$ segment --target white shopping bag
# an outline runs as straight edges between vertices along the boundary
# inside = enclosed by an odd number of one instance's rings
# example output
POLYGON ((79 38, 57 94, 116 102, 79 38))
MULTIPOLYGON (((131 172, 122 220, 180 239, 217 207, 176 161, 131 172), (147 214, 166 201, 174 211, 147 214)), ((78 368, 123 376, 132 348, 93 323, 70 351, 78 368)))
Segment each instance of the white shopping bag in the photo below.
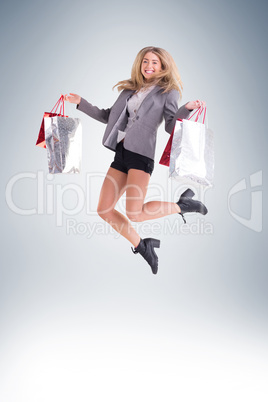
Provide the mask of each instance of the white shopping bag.
POLYGON ((81 169, 82 145, 82 129, 80 119, 63 116, 44 117, 45 137, 48 160, 49 173, 80 173, 81 169))
POLYGON ((169 176, 176 179, 184 179, 187 181, 193 181, 204 186, 213 186, 214 168, 214 139, 213 132, 205 126, 204 121, 205 123, 206 108, 199 111, 195 121, 190 121, 196 112, 187 120, 177 121, 175 126, 171 149, 169 169, 169 176), (197 121, 204 111, 203 123, 197 121))

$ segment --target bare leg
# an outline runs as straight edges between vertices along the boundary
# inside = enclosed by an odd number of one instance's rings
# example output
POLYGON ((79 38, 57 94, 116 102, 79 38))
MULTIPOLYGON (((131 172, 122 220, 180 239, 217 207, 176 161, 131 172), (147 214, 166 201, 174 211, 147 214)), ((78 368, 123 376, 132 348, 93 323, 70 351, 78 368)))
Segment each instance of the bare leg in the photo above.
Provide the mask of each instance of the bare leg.
POLYGON ((130 220, 138 222, 154 219, 181 212, 180 208, 175 202, 155 201, 148 202, 144 204, 144 201, 148 186, 150 175, 140 170, 134 169, 130 169, 128 173, 127 185, 126 190, 126 199, 127 197, 126 205, 127 215, 130 220))
POLYGON ((135 248, 140 243, 140 237, 133 227, 128 219, 121 213, 114 209, 116 204, 119 199, 124 193, 126 189, 127 179, 128 175, 127 174, 113 168, 109 168, 109 169, 103 183, 99 199, 98 208, 97 210, 100 217, 108 223, 119 233, 132 243, 135 248))
POLYGON ((103 183, 101 191, 97 210, 100 217, 112 226, 115 230, 132 243, 136 248, 140 241, 140 237, 131 224, 130 220, 134 222, 138 222, 152 219, 156 219, 161 217, 180 212, 180 208, 176 203, 159 201, 154 201, 143 204, 146 194, 150 178, 149 174, 143 171, 131 168, 127 174, 113 168, 109 168, 103 183), (126 190, 126 208, 127 218, 114 208, 116 204, 126 190))

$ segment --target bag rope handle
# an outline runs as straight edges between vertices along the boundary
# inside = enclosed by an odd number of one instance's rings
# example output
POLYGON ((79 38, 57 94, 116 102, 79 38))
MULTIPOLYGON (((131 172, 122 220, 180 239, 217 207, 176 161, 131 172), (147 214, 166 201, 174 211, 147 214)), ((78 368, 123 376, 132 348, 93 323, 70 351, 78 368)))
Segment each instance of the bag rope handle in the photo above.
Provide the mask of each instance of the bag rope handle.
POLYGON ((62 114, 64 117, 64 97, 62 94, 61 96, 57 102, 51 110, 51 113, 57 113, 58 108, 59 110, 59 114, 62 114))
POLYGON ((197 115, 195 119, 195 122, 197 122, 199 118, 202 114, 204 111, 203 122, 202 122, 204 125, 206 114, 206 107, 202 108, 204 107, 201 107, 197 109, 188 119, 188 120, 192 119, 192 118, 197 112, 197 115))

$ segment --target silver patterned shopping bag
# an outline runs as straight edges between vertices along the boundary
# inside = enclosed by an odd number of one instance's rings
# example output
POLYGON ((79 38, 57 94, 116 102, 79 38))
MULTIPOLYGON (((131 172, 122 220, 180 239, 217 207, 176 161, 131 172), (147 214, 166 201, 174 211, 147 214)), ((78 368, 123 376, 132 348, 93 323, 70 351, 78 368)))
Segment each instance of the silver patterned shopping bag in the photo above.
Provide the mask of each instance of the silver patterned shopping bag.
POLYGON ((44 117, 45 134, 45 138, 48 160, 49 173, 80 173, 81 169, 82 145, 82 126, 79 118, 72 118, 64 116, 44 117))
POLYGON ((178 179, 183 179, 193 181, 204 186, 213 186, 214 170, 214 136, 212 131, 205 126, 206 107, 204 109, 199 112, 195 121, 190 120, 193 116, 193 115, 188 119, 178 120, 175 127, 173 137, 170 157, 169 176, 178 179), (204 111, 203 122, 199 122, 197 121, 201 116, 204 111))

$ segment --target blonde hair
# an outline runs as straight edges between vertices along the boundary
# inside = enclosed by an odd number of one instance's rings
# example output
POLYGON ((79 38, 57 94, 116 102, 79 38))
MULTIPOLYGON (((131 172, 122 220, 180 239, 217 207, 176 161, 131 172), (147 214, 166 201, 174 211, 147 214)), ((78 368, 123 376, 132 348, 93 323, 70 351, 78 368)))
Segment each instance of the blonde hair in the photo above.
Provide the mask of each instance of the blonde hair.
POLYGON ((112 88, 118 87, 118 92, 125 89, 129 90, 133 90, 137 92, 143 87, 148 87, 152 85, 158 85, 164 89, 163 93, 164 92, 168 92, 174 89, 179 91, 181 97, 183 86, 179 72, 175 63, 171 55, 165 50, 161 48, 149 46, 144 48, 139 51, 133 64, 131 74, 131 78, 126 80, 120 81, 112 88), (148 52, 151 52, 158 56, 161 62, 161 72, 155 73, 152 80, 146 81, 141 72, 141 65, 143 60, 145 56, 148 52))

